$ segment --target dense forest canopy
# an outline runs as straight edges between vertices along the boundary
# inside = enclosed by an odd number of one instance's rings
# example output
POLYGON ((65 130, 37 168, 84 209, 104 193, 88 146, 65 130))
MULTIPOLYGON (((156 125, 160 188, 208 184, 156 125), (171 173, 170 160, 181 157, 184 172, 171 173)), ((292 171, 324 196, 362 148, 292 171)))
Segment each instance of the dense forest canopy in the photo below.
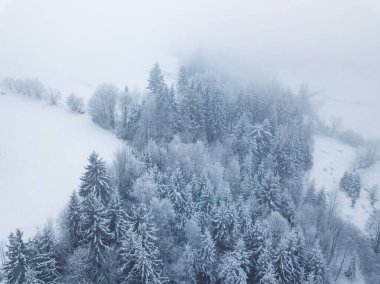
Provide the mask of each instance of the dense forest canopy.
MULTIPOLYGON (((380 282, 378 246, 374 251, 372 242, 338 216, 335 199, 308 181, 307 174, 313 164, 313 138, 318 122, 305 87, 296 94, 276 83, 243 85, 195 63, 180 67, 177 80, 173 85, 166 82, 160 66, 155 64, 148 76, 147 94, 139 97, 127 88, 121 91, 111 84, 103 84, 96 89, 88 104, 88 112, 95 123, 111 131, 126 142, 124 148, 117 151, 111 164, 107 165, 97 153, 91 153, 83 171, 79 188, 74 190, 59 220, 59 230, 55 233, 50 224, 26 241, 20 229, 9 235, 3 276, 7 283, 262 283, 330 283, 343 276, 348 281, 356 279, 359 268, 371 284, 380 282)), ((69 104, 73 111, 82 113, 84 109, 81 99, 72 95, 69 104)), ((354 179, 347 175, 343 185, 356 197, 350 181, 354 179)), ((27 95, 40 96, 41 85, 36 84, 38 90, 27 95)), ((8 88, 13 89, 15 82, 7 80, 8 88)))

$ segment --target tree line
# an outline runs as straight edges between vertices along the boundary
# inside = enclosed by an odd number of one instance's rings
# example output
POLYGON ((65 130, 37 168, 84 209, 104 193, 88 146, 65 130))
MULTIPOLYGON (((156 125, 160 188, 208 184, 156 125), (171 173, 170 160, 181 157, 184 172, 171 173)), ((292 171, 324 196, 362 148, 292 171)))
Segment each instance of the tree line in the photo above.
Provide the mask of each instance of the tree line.
POLYGON ((59 222, 59 231, 55 234, 49 225, 31 239, 25 241, 20 230, 10 235, 6 251, 4 278, 9 283, 263 283, 330 283, 341 278, 353 281, 358 277, 359 268, 371 284, 379 280, 379 257, 365 236, 339 217, 336 198, 317 188, 305 178, 313 163, 312 142, 316 121, 307 94, 295 94, 277 84, 231 87, 229 80, 194 65, 182 66, 176 84, 170 87, 166 82, 160 67, 157 63, 150 71, 146 96, 138 98, 126 88, 121 92, 114 86, 107 84, 98 86, 88 104, 88 111, 94 121, 126 141, 126 146, 115 153, 112 163, 108 167, 97 153, 92 153, 84 170, 79 188, 73 192, 59 222))

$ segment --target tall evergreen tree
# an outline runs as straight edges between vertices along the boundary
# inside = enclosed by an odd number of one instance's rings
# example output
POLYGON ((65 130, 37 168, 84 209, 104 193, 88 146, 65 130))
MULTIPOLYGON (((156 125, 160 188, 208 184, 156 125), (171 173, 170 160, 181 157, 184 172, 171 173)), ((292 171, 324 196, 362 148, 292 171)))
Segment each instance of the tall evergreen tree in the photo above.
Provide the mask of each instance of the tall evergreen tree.
POLYGON ((22 238, 23 234, 18 228, 15 233, 11 233, 9 236, 9 243, 7 246, 6 256, 7 258, 5 265, 4 264, 5 277, 8 283, 13 284, 21 284, 25 283, 26 279, 26 274, 28 267, 28 261, 29 263, 27 247, 22 238))
POLYGON ((30 265, 34 272, 37 279, 44 283, 50 283, 55 281, 59 276, 59 272, 58 257, 55 248, 56 243, 54 235, 51 224, 47 224, 42 231, 37 234, 37 235, 28 245, 30 257, 30 265))
POLYGON ((97 153, 93 152, 88 159, 89 163, 85 168, 85 172, 81 178, 82 183, 81 183, 79 191, 80 196, 86 197, 90 194, 92 194, 101 201, 103 205, 107 205, 110 199, 112 190, 110 186, 110 179, 107 172, 106 166, 103 160, 99 157, 97 153))
POLYGON ((256 282, 262 284, 278 284, 279 282, 277 281, 274 267, 271 256, 268 249, 264 247, 259 256, 257 262, 257 269, 256 282))
POLYGON ((288 235, 284 235, 279 244, 277 248, 274 252, 274 265, 276 274, 280 283, 288 284, 297 283, 297 273, 293 265, 293 259, 291 243, 288 235))
POLYGON ((105 208, 101 202, 96 198, 90 195, 84 202, 83 206, 85 215, 85 229, 84 227, 85 243, 89 249, 89 261, 91 265, 93 280, 97 283, 107 283, 108 281, 109 272, 106 268, 107 257, 110 249, 109 245, 112 240, 112 235, 109 231, 109 219, 105 208))
POLYGON ((25 277, 25 282, 22 283, 25 284, 42 284, 47 283, 37 278, 37 274, 35 270, 29 266, 28 266, 26 270, 25 277))
POLYGON ((326 264, 324 256, 318 241, 316 241, 314 245, 311 249, 308 254, 307 271, 310 274, 312 274, 316 283, 324 283, 324 282, 326 278, 326 264))
POLYGON ((221 138, 225 131, 226 127, 226 117, 223 93, 219 89, 215 89, 207 92, 209 99, 209 103, 207 104, 206 121, 206 126, 207 142, 213 142, 216 140, 221 138))
POLYGON ((159 258, 159 252, 156 245, 157 240, 156 233, 156 228, 152 220, 152 215, 144 206, 140 206, 134 210, 129 222, 129 229, 120 249, 119 257, 121 267, 120 272, 123 283, 161 283, 161 262, 159 258))
POLYGON ((147 89, 153 94, 156 95, 160 95, 164 93, 166 91, 167 87, 162 73, 161 68, 158 63, 155 63, 149 74, 148 85, 147 89))
POLYGON ((115 244, 120 244, 120 242, 122 238, 125 234, 127 229, 127 215, 121 203, 120 197, 118 193, 114 192, 111 198, 111 200, 108 207, 107 213, 109 221, 109 230, 112 235, 113 235, 112 242, 115 244))
POLYGON ((70 241, 70 245, 74 248, 78 247, 80 243, 83 239, 82 224, 83 226, 83 216, 80 201, 76 192, 77 191, 74 191, 71 196, 68 204, 66 217, 66 221, 69 234, 70 241))
POLYGON ((210 234, 207 230, 203 236, 203 240, 201 246, 196 258, 196 263, 198 275, 198 281, 201 283, 213 283, 215 280, 214 272, 214 268, 216 263, 216 253, 214 241, 212 239, 210 234))
POLYGON ((272 171, 269 170, 264 174, 263 179, 257 189, 255 190, 254 195, 259 207, 260 212, 264 216, 274 211, 281 212, 281 197, 279 191, 279 181, 278 177, 274 175, 272 171))

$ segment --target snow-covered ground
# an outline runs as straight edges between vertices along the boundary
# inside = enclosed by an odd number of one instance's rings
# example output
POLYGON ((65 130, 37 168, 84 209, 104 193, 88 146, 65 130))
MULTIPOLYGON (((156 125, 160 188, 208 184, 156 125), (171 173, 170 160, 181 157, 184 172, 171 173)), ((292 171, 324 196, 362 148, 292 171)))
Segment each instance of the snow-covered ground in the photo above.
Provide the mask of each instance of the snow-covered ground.
POLYGON ((309 175, 310 181, 314 180, 318 189, 324 188, 328 193, 332 195, 336 194, 338 202, 338 209, 342 215, 342 217, 351 222, 364 232, 365 232, 366 223, 372 209, 368 199, 368 193, 364 190, 376 184, 380 184, 380 162, 368 169, 362 170, 360 172, 363 187, 359 198, 354 207, 351 207, 351 200, 345 192, 339 190, 339 183, 345 171, 349 169, 352 164, 355 157, 355 148, 347 145, 334 138, 320 136, 316 136, 314 148, 314 165, 309 175))
POLYGON ((46 221, 48 217, 56 218, 66 204, 72 191, 78 188, 80 181, 79 179, 87 162, 87 158, 93 150, 97 151, 106 161, 110 161, 115 150, 121 146, 121 142, 111 133, 104 130, 96 125, 85 115, 74 114, 65 109, 48 105, 42 101, 36 101, 20 95, 8 94, 0 96, 0 217, 0 241, 5 239, 7 235, 18 227, 25 231, 26 236, 32 234, 37 226, 42 226, 46 221))

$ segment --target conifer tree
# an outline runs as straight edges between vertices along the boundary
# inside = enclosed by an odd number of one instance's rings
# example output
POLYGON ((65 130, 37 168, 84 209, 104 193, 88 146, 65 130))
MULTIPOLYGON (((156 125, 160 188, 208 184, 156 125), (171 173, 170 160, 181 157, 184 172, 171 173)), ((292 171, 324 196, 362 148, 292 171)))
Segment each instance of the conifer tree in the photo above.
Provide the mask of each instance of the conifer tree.
POLYGON ((106 165, 103 160, 99 157, 97 153, 93 152, 88 159, 89 163, 85 168, 85 172, 81 178, 82 183, 81 183, 79 191, 79 195, 85 198, 90 194, 92 194, 101 201, 103 205, 107 205, 110 199, 112 190, 110 186, 110 179, 107 173, 106 165))
POLYGON ((360 175, 356 172, 347 172, 347 170, 341 180, 340 185, 341 189, 347 192, 347 193, 351 198, 352 202, 351 206, 353 207, 355 204, 360 194, 361 188, 361 180, 360 175))
POLYGON ((213 230, 213 234, 217 248, 222 251, 227 250, 233 248, 235 239, 234 232, 235 232, 234 228, 235 224, 235 217, 236 213, 233 204, 228 204, 228 202, 224 202, 219 205, 213 213, 212 226, 213 230))
POLYGON ((156 228, 152 220, 152 215, 144 206, 140 206, 133 211, 133 212, 128 223, 129 223, 129 229, 126 234, 126 238, 122 242, 119 255, 120 263, 121 266, 120 273, 124 283, 161 283, 161 262, 159 258, 159 252, 156 245, 157 240, 156 233, 156 228))
POLYGON ((182 172, 178 167, 172 174, 169 183, 169 198, 173 204, 173 208, 177 215, 177 220, 179 224, 176 224, 181 228, 184 224, 184 219, 191 217, 192 199, 190 188, 185 185, 184 176, 183 178, 182 172))
POLYGON ((198 275, 198 280, 201 283, 213 283, 215 280, 214 271, 214 267, 216 263, 216 253, 214 241, 212 239, 210 234, 207 230, 203 236, 203 240, 202 242, 196 258, 196 263, 198 275))
POLYGON ((147 89, 153 94, 155 95, 159 95, 163 94, 166 90, 167 87, 162 73, 161 68, 158 63, 155 63, 149 74, 148 85, 147 89))
POLYGON ((279 244, 277 248, 274 252, 274 262, 275 272, 277 276, 280 283, 288 284, 297 283, 297 272, 293 266, 292 251, 291 243, 290 243, 288 235, 284 235, 279 244))
POLYGON ((311 249, 308 254, 308 259, 307 270, 309 274, 312 274, 316 283, 324 283, 324 282, 326 278, 326 264, 323 253, 321 249, 318 241, 316 241, 314 245, 311 249))
POLYGON ((21 284, 25 282, 29 259, 28 258, 28 253, 26 245, 22 238, 23 234, 18 228, 15 233, 11 233, 9 236, 9 243, 7 246, 6 256, 7 258, 5 265, 4 264, 5 277, 8 283, 13 284, 21 284))
POLYGON ((34 269, 29 266, 28 266, 26 270, 25 277, 25 282, 22 283, 27 284, 42 284, 47 283, 37 278, 37 274, 35 270, 34 272, 34 269))
POLYGON ((119 194, 115 191, 112 196, 109 205, 107 209, 107 213, 109 221, 109 230, 112 235, 113 235, 112 240, 113 244, 118 244, 121 240, 124 235, 125 235, 127 228, 127 215, 122 206, 119 194))
POLYGON ((82 224, 83 226, 83 216, 80 201, 76 192, 77 191, 74 191, 71 196, 68 204, 66 218, 70 241, 71 246, 74 248, 78 247, 80 243, 83 239, 82 224))
POLYGON ((279 181, 278 177, 274 175, 272 171, 268 170, 263 177, 263 179, 260 183, 254 194, 258 204, 260 212, 264 216, 271 213, 271 212, 276 211, 281 212, 281 197, 279 191, 279 181))
POLYGON ((55 239, 51 224, 49 224, 43 228, 42 232, 39 232, 35 238, 28 244, 28 246, 30 257, 30 267, 35 273, 36 278, 43 283, 50 283, 55 281, 59 276, 59 267, 57 259, 57 254, 55 250, 55 239))
POLYGON ((222 260, 220 271, 220 277, 223 283, 247 283, 248 276, 247 274, 249 270, 249 254, 246 249, 244 242, 241 237, 238 241, 236 246, 234 250, 226 253, 222 260))
POLYGON ((84 202, 85 224, 84 228, 85 242, 89 249, 89 261, 91 265, 93 280, 97 283, 107 283, 107 277, 109 274, 106 270, 107 264, 106 266, 107 256, 110 248, 109 246, 112 240, 112 235, 109 231, 109 220, 104 206, 98 199, 92 196, 88 196, 84 202))
POLYGON ((257 261, 257 265, 256 272, 257 270, 256 278, 255 278, 257 283, 264 284, 278 284, 279 282, 277 281, 274 267, 271 256, 268 249, 264 247, 259 256, 257 261))
POLYGON ((223 93, 219 89, 215 89, 210 91, 209 96, 209 102, 207 106, 206 127, 207 141, 212 142, 216 140, 221 138, 221 137, 225 131, 226 127, 226 115, 225 110, 223 93))

